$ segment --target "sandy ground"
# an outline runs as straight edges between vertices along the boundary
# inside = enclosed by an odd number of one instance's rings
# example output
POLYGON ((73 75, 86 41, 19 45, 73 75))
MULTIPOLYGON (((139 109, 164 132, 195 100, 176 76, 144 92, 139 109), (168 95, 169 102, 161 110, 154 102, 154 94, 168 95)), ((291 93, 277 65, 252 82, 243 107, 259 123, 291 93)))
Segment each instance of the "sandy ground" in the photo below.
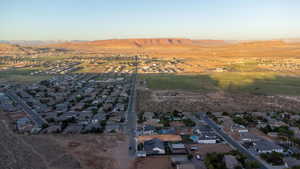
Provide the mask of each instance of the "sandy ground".
POLYGON ((132 159, 129 158, 128 153, 128 140, 126 136, 122 134, 107 134, 103 135, 74 135, 70 136, 63 137, 65 136, 59 136, 54 139, 58 140, 62 144, 66 151, 73 155, 75 158, 79 160, 82 165, 84 169, 125 169, 129 168, 132 163, 132 159))
POLYGON ((7 169, 5 168, 14 169, 26 169, 30 168, 35 169, 125 169, 132 168, 133 164, 133 159, 130 159, 128 155, 128 140, 126 136, 122 134, 97 134, 75 135, 20 135, 12 132, 8 125, 8 123, 2 118, 0 122, 0 129, 1 133, 0 138, 0 168, 7 169))
POLYGON ((135 166, 132 168, 130 169, 173 169, 171 165, 171 163, 170 158, 165 156, 160 156, 162 157, 154 157, 144 158, 140 158, 135 161, 135 166))
POLYGON ((217 152, 222 153, 229 152, 233 149, 228 145, 226 144, 194 144, 190 146, 194 146, 198 147, 198 150, 191 152, 194 154, 200 154, 198 155, 204 156, 208 153, 217 152))

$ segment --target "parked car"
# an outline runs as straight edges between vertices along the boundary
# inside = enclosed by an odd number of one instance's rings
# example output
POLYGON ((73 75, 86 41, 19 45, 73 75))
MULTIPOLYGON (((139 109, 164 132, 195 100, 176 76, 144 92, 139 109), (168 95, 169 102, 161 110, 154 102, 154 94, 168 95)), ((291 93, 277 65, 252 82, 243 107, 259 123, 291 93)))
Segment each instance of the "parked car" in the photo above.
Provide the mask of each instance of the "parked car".
POLYGON ((190 150, 193 151, 198 150, 198 147, 196 146, 191 146, 190 150))
POLYGON ((200 155, 196 155, 196 159, 198 160, 202 160, 202 159, 200 155))

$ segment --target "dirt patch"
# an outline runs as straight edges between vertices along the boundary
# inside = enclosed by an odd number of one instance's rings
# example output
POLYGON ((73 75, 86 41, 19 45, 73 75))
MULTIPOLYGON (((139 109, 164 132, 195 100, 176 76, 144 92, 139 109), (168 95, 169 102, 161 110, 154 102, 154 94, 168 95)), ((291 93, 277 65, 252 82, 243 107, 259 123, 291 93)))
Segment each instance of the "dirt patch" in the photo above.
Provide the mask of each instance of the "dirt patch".
POLYGON ((171 162, 169 157, 148 157, 146 158, 140 158, 135 161, 135 166, 131 169, 173 169, 171 165, 171 162))
POLYGON ((194 144, 189 146, 194 146, 198 147, 198 150, 191 152, 194 154, 198 154, 202 156, 204 156, 208 153, 216 152, 223 153, 230 152, 232 149, 229 145, 225 144, 194 144))
POLYGON ((58 169, 81 169, 81 164, 75 159, 74 158, 74 157, 68 154, 65 154, 59 158, 51 163, 50 166, 50 167, 58 169))
POLYGON ((127 169, 131 164, 131 160, 128 156, 128 147, 127 136, 120 134, 103 134, 99 135, 87 134, 85 135, 59 136, 56 137, 56 138, 64 148, 64 149, 78 160, 84 169, 127 169))
POLYGON ((0 168, 21 169, 25 169, 29 168, 36 169, 127 169, 133 164, 132 159, 129 159, 128 152, 128 146, 127 137, 121 134, 106 134, 94 135, 90 134, 82 135, 19 135, 12 132, 9 128, 7 123, 2 119, 0 122, 0 168))

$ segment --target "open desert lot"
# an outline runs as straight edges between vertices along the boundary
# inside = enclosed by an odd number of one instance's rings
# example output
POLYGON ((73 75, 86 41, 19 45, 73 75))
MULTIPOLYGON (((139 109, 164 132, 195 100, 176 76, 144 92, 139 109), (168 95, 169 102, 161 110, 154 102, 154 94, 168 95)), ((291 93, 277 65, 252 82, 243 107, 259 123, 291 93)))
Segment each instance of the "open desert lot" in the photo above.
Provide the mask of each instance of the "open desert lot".
POLYGON ((38 135, 34 136, 20 135, 13 133, 8 127, 6 122, 2 120, 0 124, 1 138, 0 144, 1 150, 0 155, 1 159, 0 164, 0 168, 23 169, 33 168, 34 169, 114 169, 112 168, 121 169, 127 169, 131 164, 131 159, 127 158, 127 146, 126 137, 117 134, 103 135, 79 135, 38 135))

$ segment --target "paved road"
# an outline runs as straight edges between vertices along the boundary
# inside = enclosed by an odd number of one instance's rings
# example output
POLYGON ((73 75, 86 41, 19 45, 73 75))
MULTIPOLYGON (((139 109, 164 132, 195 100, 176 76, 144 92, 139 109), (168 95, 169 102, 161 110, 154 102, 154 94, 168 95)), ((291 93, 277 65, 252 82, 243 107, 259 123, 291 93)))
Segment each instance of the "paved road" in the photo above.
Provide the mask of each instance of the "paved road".
POLYGON ((12 91, 10 90, 9 89, 6 93, 8 97, 9 97, 15 102, 21 105, 24 110, 32 121, 34 122, 36 126, 41 128, 45 125, 47 125, 47 122, 42 118, 40 116, 35 110, 31 109, 31 107, 26 104, 24 100, 23 100, 12 91))
POLYGON ((202 117, 203 120, 217 133, 229 144, 234 147, 241 152, 246 155, 247 155, 248 158, 255 161, 259 163, 261 167, 261 169, 272 169, 260 159, 258 158, 253 154, 241 145, 236 141, 230 137, 223 131, 220 128, 215 122, 210 119, 203 113, 199 113, 200 117, 202 117))
MULTIPOLYGON (((137 71, 138 68, 137 65, 134 73, 133 74, 131 85, 130 96, 128 106, 127 123, 127 127, 129 138, 129 145, 130 149, 129 153, 131 156, 135 156, 137 150, 136 149, 137 145, 136 140, 136 135, 137 121, 137 117, 135 109, 136 90, 135 87, 136 87, 137 71)), ((137 57, 136 59, 136 63, 137 63, 137 57)))

